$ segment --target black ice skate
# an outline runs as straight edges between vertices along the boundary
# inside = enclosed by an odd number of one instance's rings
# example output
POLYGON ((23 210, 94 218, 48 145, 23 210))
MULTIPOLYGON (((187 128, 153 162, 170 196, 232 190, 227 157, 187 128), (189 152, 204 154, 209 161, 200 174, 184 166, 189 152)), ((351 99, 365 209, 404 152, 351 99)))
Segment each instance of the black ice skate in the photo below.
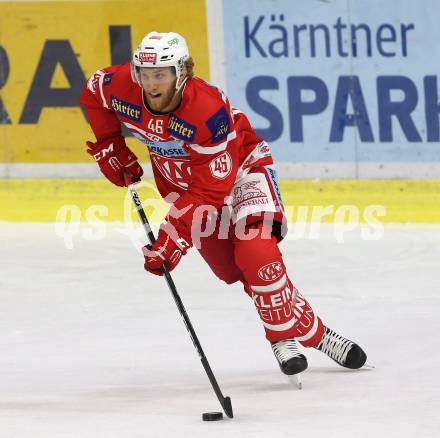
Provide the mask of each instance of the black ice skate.
POLYGON ((306 357, 300 352, 295 338, 289 339, 271 343, 272 349, 282 372, 289 376, 295 376, 296 383, 301 390, 302 385, 299 373, 307 369, 308 365, 306 357))
POLYGON ((336 333, 327 327, 326 326, 324 335, 318 346, 315 348, 324 353, 341 366, 352 369, 359 369, 365 364, 367 357, 365 353, 360 346, 336 333))

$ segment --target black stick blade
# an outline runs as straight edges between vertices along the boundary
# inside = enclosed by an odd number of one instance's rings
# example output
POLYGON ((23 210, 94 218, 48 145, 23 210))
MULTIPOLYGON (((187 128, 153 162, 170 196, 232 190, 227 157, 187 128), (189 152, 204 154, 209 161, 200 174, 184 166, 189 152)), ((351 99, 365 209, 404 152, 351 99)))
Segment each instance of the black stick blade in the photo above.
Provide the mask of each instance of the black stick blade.
POLYGON ((226 396, 224 399, 223 407, 224 411, 229 418, 233 418, 233 411, 230 397, 226 396))

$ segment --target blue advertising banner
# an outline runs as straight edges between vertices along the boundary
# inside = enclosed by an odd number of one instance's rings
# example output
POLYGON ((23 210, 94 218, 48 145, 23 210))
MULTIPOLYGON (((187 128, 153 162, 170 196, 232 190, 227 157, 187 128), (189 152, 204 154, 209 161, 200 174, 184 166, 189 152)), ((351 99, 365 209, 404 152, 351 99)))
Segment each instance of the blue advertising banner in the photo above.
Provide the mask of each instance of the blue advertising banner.
POLYGON ((433 0, 356 1, 338 0, 305 0, 245 1, 223 0, 223 28, 227 91, 233 104, 246 113, 260 134, 270 143, 277 161, 295 163, 332 163, 344 166, 346 176, 358 176, 364 168, 364 176, 382 175, 409 177, 415 172, 420 176, 434 177, 440 162, 439 86, 440 30, 437 19, 440 15, 440 2, 433 0), (385 171, 392 168, 392 175, 385 171))

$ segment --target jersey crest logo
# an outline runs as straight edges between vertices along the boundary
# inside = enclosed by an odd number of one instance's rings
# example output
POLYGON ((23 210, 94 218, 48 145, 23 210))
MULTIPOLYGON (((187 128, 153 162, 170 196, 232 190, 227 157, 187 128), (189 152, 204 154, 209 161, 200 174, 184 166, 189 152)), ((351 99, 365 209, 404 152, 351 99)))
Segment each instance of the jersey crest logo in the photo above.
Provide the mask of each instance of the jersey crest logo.
POLYGON ((129 119, 133 121, 140 122, 142 118, 142 109, 141 107, 128 102, 124 101, 113 96, 111 96, 110 99, 111 109, 124 117, 129 119))
POLYGON ((160 172, 168 181, 177 186, 186 190, 188 187, 191 178, 190 165, 189 161, 185 160, 171 160, 161 156, 154 154, 150 154, 152 161, 156 167, 160 172))
POLYGON ((221 109, 207 120, 206 124, 211 132, 212 136, 211 143, 213 144, 226 139, 230 131, 230 123, 228 114, 225 108, 223 106, 221 109))
POLYGON ((232 160, 230 154, 227 152, 225 152, 220 155, 212 160, 209 165, 212 174, 215 178, 222 179, 226 178, 231 172, 232 168, 232 160))
POLYGON ((187 142, 191 141, 194 139, 196 132, 196 126, 192 125, 189 123, 179 118, 175 115, 171 113, 169 120, 167 128, 169 134, 176 138, 180 139, 187 142))

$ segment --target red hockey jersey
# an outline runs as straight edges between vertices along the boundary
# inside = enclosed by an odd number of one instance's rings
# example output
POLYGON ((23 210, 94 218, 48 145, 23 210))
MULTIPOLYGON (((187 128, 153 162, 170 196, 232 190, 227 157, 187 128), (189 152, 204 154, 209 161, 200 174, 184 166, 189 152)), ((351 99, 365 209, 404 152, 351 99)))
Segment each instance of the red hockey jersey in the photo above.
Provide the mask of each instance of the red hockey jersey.
MULTIPOLYGON (((238 177, 250 167, 273 164, 268 144, 256 135, 245 114, 231 107, 228 99, 221 90, 196 77, 188 79, 184 86, 181 103, 174 111, 166 114, 155 114, 145 105, 142 88, 131 79, 130 64, 109 67, 98 71, 87 81, 79 101, 85 109, 98 142, 121 134, 121 124, 125 125, 132 134, 144 144, 150 155, 153 172, 158 190, 164 198, 174 191, 182 196, 173 204, 180 210, 190 205, 192 212, 198 205, 211 205, 217 208, 221 207, 224 203, 238 177)), ((187 237, 191 225, 185 215, 180 221, 181 230, 187 237)))

